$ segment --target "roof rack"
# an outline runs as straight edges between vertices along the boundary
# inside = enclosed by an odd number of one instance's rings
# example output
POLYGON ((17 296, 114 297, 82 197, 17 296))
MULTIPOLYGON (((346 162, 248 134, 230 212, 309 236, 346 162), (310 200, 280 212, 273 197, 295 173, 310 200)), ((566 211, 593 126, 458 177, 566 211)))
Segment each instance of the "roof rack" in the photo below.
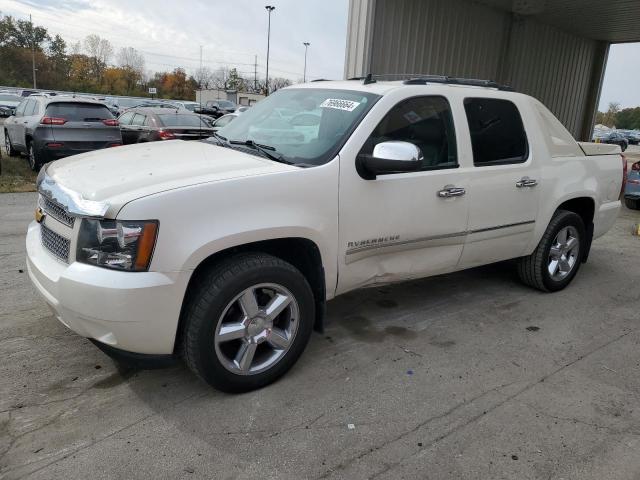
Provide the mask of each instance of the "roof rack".
POLYGON ((455 85, 476 86, 488 88, 493 88, 504 91, 515 91, 511 86, 500 84, 492 80, 472 79, 465 78, 434 75, 428 75, 419 77, 408 79, 403 82, 406 85, 424 85, 430 83, 450 84, 455 85))

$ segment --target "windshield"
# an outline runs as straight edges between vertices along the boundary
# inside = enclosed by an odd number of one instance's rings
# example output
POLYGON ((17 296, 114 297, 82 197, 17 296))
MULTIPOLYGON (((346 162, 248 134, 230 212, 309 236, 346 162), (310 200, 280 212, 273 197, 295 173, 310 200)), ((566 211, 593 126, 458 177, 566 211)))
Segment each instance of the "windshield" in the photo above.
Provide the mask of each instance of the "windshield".
POLYGON ((196 108, 199 108, 199 104, 195 103, 186 103, 182 105, 184 106, 184 108, 191 111, 195 111, 196 108))
POLYGON ((238 117, 232 122, 219 130, 218 134, 231 142, 253 142, 271 147, 286 160, 295 164, 321 165, 331 160, 351 132, 378 99, 378 95, 356 91, 325 89, 296 88, 280 90, 261 101, 238 117))
POLYGON ((227 109, 233 109, 235 108, 235 104, 229 101, 221 100, 223 101, 218 101, 218 105, 220 108, 227 109))
POLYGON ((207 126, 205 122, 201 121, 201 117, 197 115, 183 114, 158 114, 157 116, 160 120, 164 126, 173 127, 180 127, 185 126, 192 127, 207 126))

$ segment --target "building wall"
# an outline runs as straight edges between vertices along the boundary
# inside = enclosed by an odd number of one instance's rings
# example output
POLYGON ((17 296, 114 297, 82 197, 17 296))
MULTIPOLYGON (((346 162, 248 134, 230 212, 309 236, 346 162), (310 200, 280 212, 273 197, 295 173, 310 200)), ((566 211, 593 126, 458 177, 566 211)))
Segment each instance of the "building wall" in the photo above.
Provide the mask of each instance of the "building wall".
POLYGON ((231 91, 219 90, 216 89, 212 90, 196 90, 196 102, 200 102, 205 103, 211 100, 229 100, 239 105, 252 105, 265 97, 264 95, 251 93, 237 92, 235 90, 231 91))
POLYGON ((347 77, 360 76, 369 73, 387 75, 429 74, 488 79, 511 85, 517 90, 534 96, 546 104, 576 137, 586 139, 590 134, 608 49, 606 44, 576 36, 528 18, 466 0, 351 0, 345 71, 347 77))

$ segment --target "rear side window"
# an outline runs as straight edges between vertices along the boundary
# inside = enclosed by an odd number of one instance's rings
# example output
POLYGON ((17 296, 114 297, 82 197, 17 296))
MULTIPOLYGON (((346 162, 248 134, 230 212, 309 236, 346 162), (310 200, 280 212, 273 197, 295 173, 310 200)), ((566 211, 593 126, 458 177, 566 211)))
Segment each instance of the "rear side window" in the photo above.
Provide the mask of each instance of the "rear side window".
POLYGON ((157 116, 163 125, 169 127, 198 127, 202 125, 206 125, 204 121, 197 115, 177 114, 158 114, 157 116))
POLYGON ((106 119, 112 119, 113 116, 107 107, 103 105, 95 104, 72 102, 56 102, 48 105, 46 109, 46 115, 52 117, 63 118, 68 121, 87 122, 99 122, 106 119))
POLYGON ((484 166, 517 163, 525 162, 528 156, 528 142, 520 114, 516 106, 508 100, 487 98, 468 98, 463 101, 469 126, 475 166, 484 166))
POLYGON ((18 106, 16 110, 16 116, 23 116, 26 106, 27 105, 29 101, 27 100, 23 100, 18 106))
POLYGON ((24 116, 29 116, 34 114, 34 110, 36 109, 37 105, 37 101, 32 99, 28 101, 24 111, 24 116))

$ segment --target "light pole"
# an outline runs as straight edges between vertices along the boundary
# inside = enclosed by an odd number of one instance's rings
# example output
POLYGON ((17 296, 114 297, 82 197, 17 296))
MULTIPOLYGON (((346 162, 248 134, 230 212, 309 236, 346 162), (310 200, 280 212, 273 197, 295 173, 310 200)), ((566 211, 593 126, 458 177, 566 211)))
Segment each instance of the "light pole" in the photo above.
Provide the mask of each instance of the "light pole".
POLYGON ((267 46, 266 69, 266 91, 267 97, 269 94, 269 60, 270 38, 270 20, 271 12, 277 7, 268 5, 265 7, 268 12, 268 29, 267 46))
POLYGON ((309 42, 304 42, 303 44, 305 47, 304 67, 303 82, 304 83, 306 83, 306 79, 307 59, 307 51, 310 44, 309 42))

